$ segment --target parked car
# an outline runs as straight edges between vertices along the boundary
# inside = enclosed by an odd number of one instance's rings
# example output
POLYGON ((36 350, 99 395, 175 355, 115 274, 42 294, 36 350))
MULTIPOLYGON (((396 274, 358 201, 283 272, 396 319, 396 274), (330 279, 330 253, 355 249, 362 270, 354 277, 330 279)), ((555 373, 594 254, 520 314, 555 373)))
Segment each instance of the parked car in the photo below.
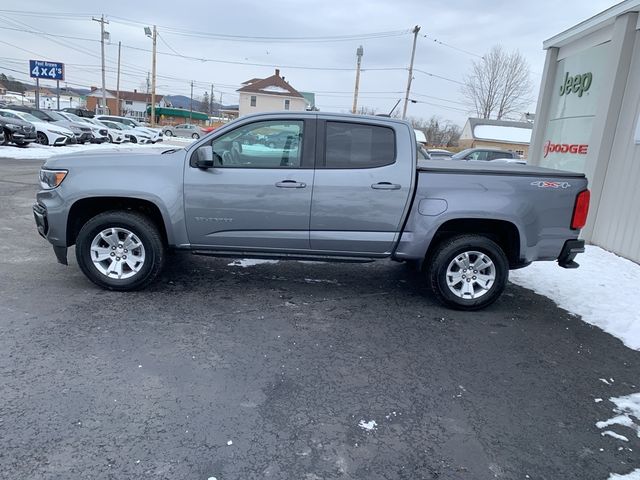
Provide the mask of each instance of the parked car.
POLYGON ((83 120, 86 122, 101 128, 107 128, 108 142, 117 144, 131 141, 126 137, 126 136, 123 130, 120 129, 110 128, 102 122, 94 118, 84 118, 83 120))
POLYGON ((454 153, 444 149, 427 149, 427 151, 431 157, 431 159, 450 159, 454 154, 454 153))
POLYGON ((151 138, 148 131, 145 129, 137 127, 135 128, 125 124, 106 120, 98 120, 103 124, 111 130, 119 131, 123 133, 125 137, 126 141, 130 141, 132 143, 136 143, 145 144, 152 143, 151 138))
POLYGON ((520 159, 520 157, 517 153, 513 151, 490 148, 469 148, 455 154, 450 158, 453 160, 482 160, 482 161, 506 158, 520 159))
POLYGON ((82 125, 87 125, 91 130, 93 138, 91 139, 91 143, 95 143, 99 144, 109 142, 108 131, 107 127, 103 125, 96 125, 87 120, 91 120, 90 119, 79 117, 72 113, 61 111, 60 110, 59 114, 66 118, 70 121, 75 122, 82 125))
POLYGON ((25 147, 36 140, 36 130, 34 126, 28 122, 18 118, 7 118, 3 116, 0 116, 0 128, 2 128, 4 135, 3 145, 8 145, 9 143, 13 143, 21 147, 25 147))
POLYGON ((130 126, 130 127, 139 129, 139 132, 146 131, 151 140, 151 143, 161 142, 163 139, 163 134, 161 130, 162 129, 146 127, 136 120, 131 118, 127 117, 108 115, 100 115, 95 118, 101 121, 106 120, 113 122, 121 123, 130 126))
POLYGON ((189 124, 181 124, 173 126, 164 126, 162 127, 164 135, 167 137, 173 136, 190 138, 197 139, 206 134, 206 130, 197 125, 189 124))
POLYGON ((79 117, 86 118, 93 118, 95 115, 95 113, 89 110, 82 108, 63 108, 62 111, 74 114, 79 117))
POLYGON ((561 267, 576 269, 575 256, 584 250, 584 241, 578 239, 588 213, 589 195, 585 174, 527 166, 469 162, 433 161, 417 165, 416 139, 409 122, 388 118, 314 112, 261 113, 242 117, 184 148, 59 156, 47 160, 40 172, 40 187, 33 209, 38 232, 51 242, 59 262, 67 265, 67 248, 74 244, 78 266, 91 281, 104 288, 125 291, 143 288, 157 277, 165 261, 167 248, 185 249, 201 255, 367 262, 385 258, 417 264, 423 270, 436 298, 446 305, 467 311, 486 307, 498 298, 508 282, 509 269, 521 268, 536 260, 557 260, 561 267), (260 144, 242 144, 242 137, 258 131, 295 133, 307 149, 272 149, 260 144))
POLYGON ((23 105, 11 105, 8 109, 15 111, 20 111, 29 113, 43 121, 66 127, 74 133, 74 141, 70 143, 79 143, 81 144, 90 142, 93 137, 91 128, 85 124, 71 121, 66 118, 58 112, 50 110, 41 110, 34 107, 23 105))
POLYGON ((498 159, 489 160, 489 162, 500 164, 500 163, 507 164, 517 164, 526 165, 527 163, 525 159, 519 158, 496 158, 498 159))
POLYGON ((31 123, 36 129, 36 143, 43 145, 61 146, 66 145, 68 141, 74 137, 73 132, 65 127, 45 122, 34 116, 28 113, 9 110, 7 109, 0 109, 0 116, 7 118, 17 118, 31 123))

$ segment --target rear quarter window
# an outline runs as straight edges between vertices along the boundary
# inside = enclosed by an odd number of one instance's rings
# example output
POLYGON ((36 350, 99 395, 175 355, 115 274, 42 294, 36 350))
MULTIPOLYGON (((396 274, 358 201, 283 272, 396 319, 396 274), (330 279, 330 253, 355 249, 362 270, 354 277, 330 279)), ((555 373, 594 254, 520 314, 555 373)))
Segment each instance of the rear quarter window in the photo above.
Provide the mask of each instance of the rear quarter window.
POLYGON ((392 128, 380 126, 355 123, 327 121, 325 139, 325 157, 324 168, 331 169, 345 169, 374 168, 395 164, 396 150, 395 132, 392 128))

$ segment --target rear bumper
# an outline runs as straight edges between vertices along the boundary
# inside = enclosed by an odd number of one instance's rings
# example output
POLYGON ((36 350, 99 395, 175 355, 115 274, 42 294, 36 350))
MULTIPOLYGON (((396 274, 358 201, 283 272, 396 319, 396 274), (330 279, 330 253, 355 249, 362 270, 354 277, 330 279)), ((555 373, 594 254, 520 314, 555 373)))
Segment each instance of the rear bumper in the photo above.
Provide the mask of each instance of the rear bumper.
POLYGON ((558 263, 560 267, 567 268, 578 268, 579 264, 574 261, 576 255, 580 253, 584 253, 585 249, 585 244, 584 240, 567 240, 564 245, 560 254, 558 258, 558 263))

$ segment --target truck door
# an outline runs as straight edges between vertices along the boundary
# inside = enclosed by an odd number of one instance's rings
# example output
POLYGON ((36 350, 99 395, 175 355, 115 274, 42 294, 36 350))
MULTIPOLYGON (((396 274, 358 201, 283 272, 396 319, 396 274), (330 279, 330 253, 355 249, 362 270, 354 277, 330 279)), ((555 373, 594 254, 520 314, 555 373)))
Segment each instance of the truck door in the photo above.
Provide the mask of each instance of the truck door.
POLYGON ((302 119, 279 117, 273 120, 252 120, 207 142, 190 152, 191 156, 185 168, 184 193, 186 224, 191 245, 216 249, 269 251, 288 250, 308 251, 309 247, 309 220, 314 169, 315 143, 315 116, 302 119), (213 160, 213 168, 198 168, 195 161, 200 154, 213 160))
POLYGON ((398 238, 406 210, 408 209, 415 176, 415 141, 408 126, 399 123, 395 124, 375 121, 350 121, 341 116, 334 119, 319 120, 316 153, 316 168, 311 206, 310 241, 312 250, 328 251, 348 254, 377 255, 390 254, 398 238))

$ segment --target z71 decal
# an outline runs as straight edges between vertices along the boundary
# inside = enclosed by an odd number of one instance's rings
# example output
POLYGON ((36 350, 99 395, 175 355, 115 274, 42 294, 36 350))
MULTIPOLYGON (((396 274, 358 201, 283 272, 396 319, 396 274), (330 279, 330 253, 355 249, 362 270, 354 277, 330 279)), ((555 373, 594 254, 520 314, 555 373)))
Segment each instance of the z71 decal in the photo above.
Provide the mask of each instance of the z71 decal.
POLYGON ((540 188, 549 188, 556 189, 560 188, 565 189, 570 187, 571 185, 567 182, 545 181, 535 181, 530 183, 532 186, 536 186, 540 188))

